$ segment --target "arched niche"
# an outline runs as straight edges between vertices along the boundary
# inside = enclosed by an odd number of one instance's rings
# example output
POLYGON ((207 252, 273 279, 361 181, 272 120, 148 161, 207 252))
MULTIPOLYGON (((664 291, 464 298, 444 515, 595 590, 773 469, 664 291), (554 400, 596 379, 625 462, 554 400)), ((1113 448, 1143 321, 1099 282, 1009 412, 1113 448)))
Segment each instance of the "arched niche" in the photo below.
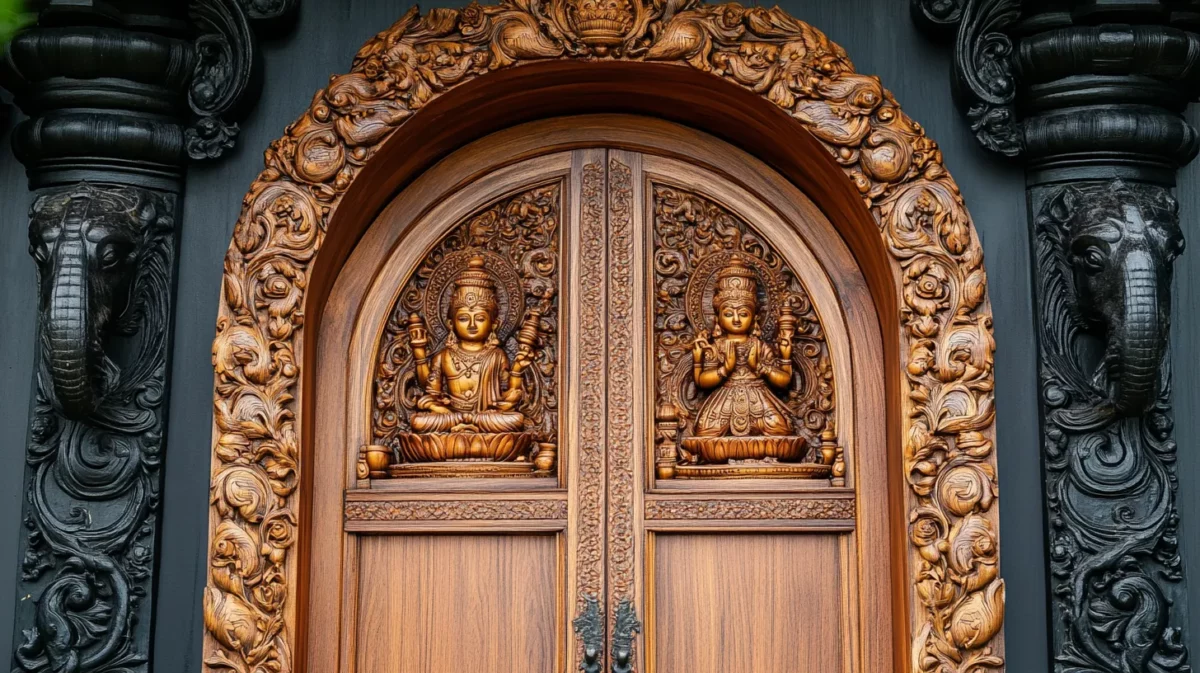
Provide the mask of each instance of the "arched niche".
POLYGON ((775 10, 726 5, 689 5, 672 11, 651 5, 628 5, 627 36, 601 43, 579 31, 569 2, 413 12, 361 48, 350 74, 336 77, 266 155, 267 167, 251 187, 228 254, 214 356, 216 380, 210 567, 205 599, 205 661, 209 670, 309 670, 305 648, 315 621, 307 588, 312 556, 311 521, 321 517, 311 466, 322 448, 314 444, 316 349, 307 345, 320 333, 330 294, 356 246, 386 206, 446 156, 476 140, 519 124, 567 115, 615 112, 665 119, 705 132, 739 148, 784 177, 833 223, 861 272, 881 331, 890 559, 886 572, 894 585, 892 646, 897 671, 1003 670, 1003 585, 998 569, 991 323, 981 249, 957 188, 941 164, 940 152, 874 78, 855 74, 843 51, 812 28, 775 10))

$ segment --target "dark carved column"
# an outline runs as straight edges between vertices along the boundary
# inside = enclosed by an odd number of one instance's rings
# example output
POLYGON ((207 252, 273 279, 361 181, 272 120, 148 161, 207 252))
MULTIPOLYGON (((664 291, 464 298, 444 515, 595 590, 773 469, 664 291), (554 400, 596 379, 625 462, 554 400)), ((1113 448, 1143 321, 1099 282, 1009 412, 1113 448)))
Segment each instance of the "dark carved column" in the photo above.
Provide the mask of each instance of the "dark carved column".
POLYGON ((1057 673, 1160 673, 1189 670, 1187 591, 1177 541, 1176 473, 1170 388, 1171 372, 1168 343, 1172 265, 1184 246, 1172 191, 1176 170, 1196 156, 1198 135, 1181 114, 1200 92, 1200 3, 1149 0, 1022 3, 1018 0, 913 0, 913 16, 934 35, 953 35, 955 92, 972 128, 983 147, 1022 161, 1026 169, 1035 264, 1041 410, 1050 585, 1053 667, 1057 673))
POLYGON ((215 158, 232 146, 237 127, 229 121, 251 101, 258 71, 251 20, 278 20, 292 9, 292 0, 193 0, 189 3, 148 0, 52 0, 42 3, 37 23, 12 39, 3 64, 4 83, 28 118, 13 131, 13 149, 26 168, 33 197, 29 223, 30 252, 38 269, 39 315, 35 395, 26 456, 24 523, 16 615, 14 671, 67 673, 148 671, 167 402, 179 197, 187 159, 215 158))

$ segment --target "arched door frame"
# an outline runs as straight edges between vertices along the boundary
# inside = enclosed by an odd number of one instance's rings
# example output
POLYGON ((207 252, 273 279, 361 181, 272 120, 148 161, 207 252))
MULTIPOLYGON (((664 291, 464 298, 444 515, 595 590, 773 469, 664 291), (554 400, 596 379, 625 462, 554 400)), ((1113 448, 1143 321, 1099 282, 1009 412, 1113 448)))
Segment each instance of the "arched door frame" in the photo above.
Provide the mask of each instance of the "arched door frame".
POLYGON ((897 517, 894 562, 911 588, 896 620, 910 625, 906 671, 1003 671, 1003 583, 998 574, 991 320, 980 245, 955 183, 941 164, 941 153, 874 78, 855 74, 843 51, 812 28, 775 10, 691 3, 673 14, 634 2, 628 39, 608 44, 577 28, 566 0, 551 0, 532 9, 519 4, 411 13, 360 49, 351 74, 333 78, 304 114, 266 153, 266 169, 250 188, 228 253, 214 354, 216 392, 208 585, 205 594, 205 670, 295 670, 308 526, 305 461, 310 454, 312 349, 305 349, 305 332, 318 326, 332 283, 358 239, 392 197, 434 162, 475 139, 518 123, 569 114, 620 112, 661 117, 705 131, 748 151, 792 181, 835 223, 865 274, 884 333, 888 439, 897 487, 889 494, 897 517))

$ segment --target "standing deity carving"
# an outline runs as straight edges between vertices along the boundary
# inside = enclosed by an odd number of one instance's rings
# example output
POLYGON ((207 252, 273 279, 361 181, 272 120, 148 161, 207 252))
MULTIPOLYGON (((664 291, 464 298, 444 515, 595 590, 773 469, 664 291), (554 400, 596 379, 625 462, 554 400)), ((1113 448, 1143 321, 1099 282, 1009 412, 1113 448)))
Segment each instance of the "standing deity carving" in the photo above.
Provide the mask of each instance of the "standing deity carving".
POLYGON ((556 349, 550 337, 557 334, 558 234, 559 185, 531 189, 485 209, 451 231, 419 265, 399 297, 384 335, 376 378, 375 443, 364 448, 359 477, 471 476, 475 477, 549 475, 555 467, 557 448, 557 418, 556 349))
POLYGON ((655 186, 655 236, 657 388, 657 471, 659 478, 750 478, 801 477, 831 479, 843 485, 845 461, 835 435, 832 368, 820 321, 803 286, 778 253, 749 226, 707 198, 672 187, 655 186))

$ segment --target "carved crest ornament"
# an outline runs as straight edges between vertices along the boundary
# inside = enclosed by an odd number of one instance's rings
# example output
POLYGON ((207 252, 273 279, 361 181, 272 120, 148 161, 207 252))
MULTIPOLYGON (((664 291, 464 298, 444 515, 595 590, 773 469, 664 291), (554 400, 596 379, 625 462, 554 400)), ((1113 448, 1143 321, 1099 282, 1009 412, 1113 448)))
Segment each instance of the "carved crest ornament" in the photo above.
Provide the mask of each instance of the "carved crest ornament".
MULTIPOLYGON (((303 297, 329 221, 356 176, 384 142, 436 96, 495 70, 554 59, 652 61, 694 68, 755 92, 782 109, 827 147, 860 193, 893 263, 901 326, 903 452, 908 516, 911 650, 904 659, 918 673, 978 673, 1003 670, 1004 583, 998 572, 991 319, 980 245, 956 185, 942 165, 941 152, 874 77, 857 74, 844 51, 815 29, 775 8, 641 0, 516 0, 505 4, 410 12, 358 50, 350 74, 335 76, 308 109, 266 153, 266 167, 250 189, 228 250, 213 356, 216 379, 209 572, 204 604, 206 670, 283 673, 294 670, 298 559, 294 550, 300 519, 301 427, 296 396, 301 384, 303 297)), ((554 443, 553 410, 531 406, 530 374, 551 365, 557 327, 546 314, 530 319, 538 304, 534 277, 517 268, 519 280, 471 273, 480 267, 467 254, 439 281, 442 297, 473 285, 482 292, 483 318, 508 327, 495 335, 496 378, 509 378, 513 367, 525 367, 519 400, 507 411, 501 404, 466 406, 461 389, 421 387, 416 401, 427 436, 446 427, 484 434, 530 434, 528 442, 554 443), (517 336, 525 324, 535 333, 525 354, 517 336)), ((755 337, 764 379, 739 378, 734 394, 777 397, 794 379, 779 360, 782 326, 755 337)), ((734 355, 725 379, 751 363, 745 342, 722 346, 710 330, 696 368, 691 345, 684 349, 687 374, 719 388, 720 355, 734 355)), ((434 375, 445 348, 441 323, 457 300, 437 298, 418 325, 394 314, 387 330, 431 339, 422 356, 434 375)), ((803 436, 811 449, 820 404, 801 413, 801 426, 772 403, 773 417, 743 418, 765 438, 803 436)), ((404 420, 374 421, 375 442, 432 451, 414 425, 415 413, 404 420)), ((742 260, 746 275, 714 278, 713 288, 770 290, 753 260, 742 260)), ((804 306, 794 304, 792 348, 804 351, 804 306)), ((722 417, 699 405, 694 418, 722 417)), ((712 448, 692 442, 694 456, 712 448)), ((777 305, 771 320, 787 323, 777 305)))

